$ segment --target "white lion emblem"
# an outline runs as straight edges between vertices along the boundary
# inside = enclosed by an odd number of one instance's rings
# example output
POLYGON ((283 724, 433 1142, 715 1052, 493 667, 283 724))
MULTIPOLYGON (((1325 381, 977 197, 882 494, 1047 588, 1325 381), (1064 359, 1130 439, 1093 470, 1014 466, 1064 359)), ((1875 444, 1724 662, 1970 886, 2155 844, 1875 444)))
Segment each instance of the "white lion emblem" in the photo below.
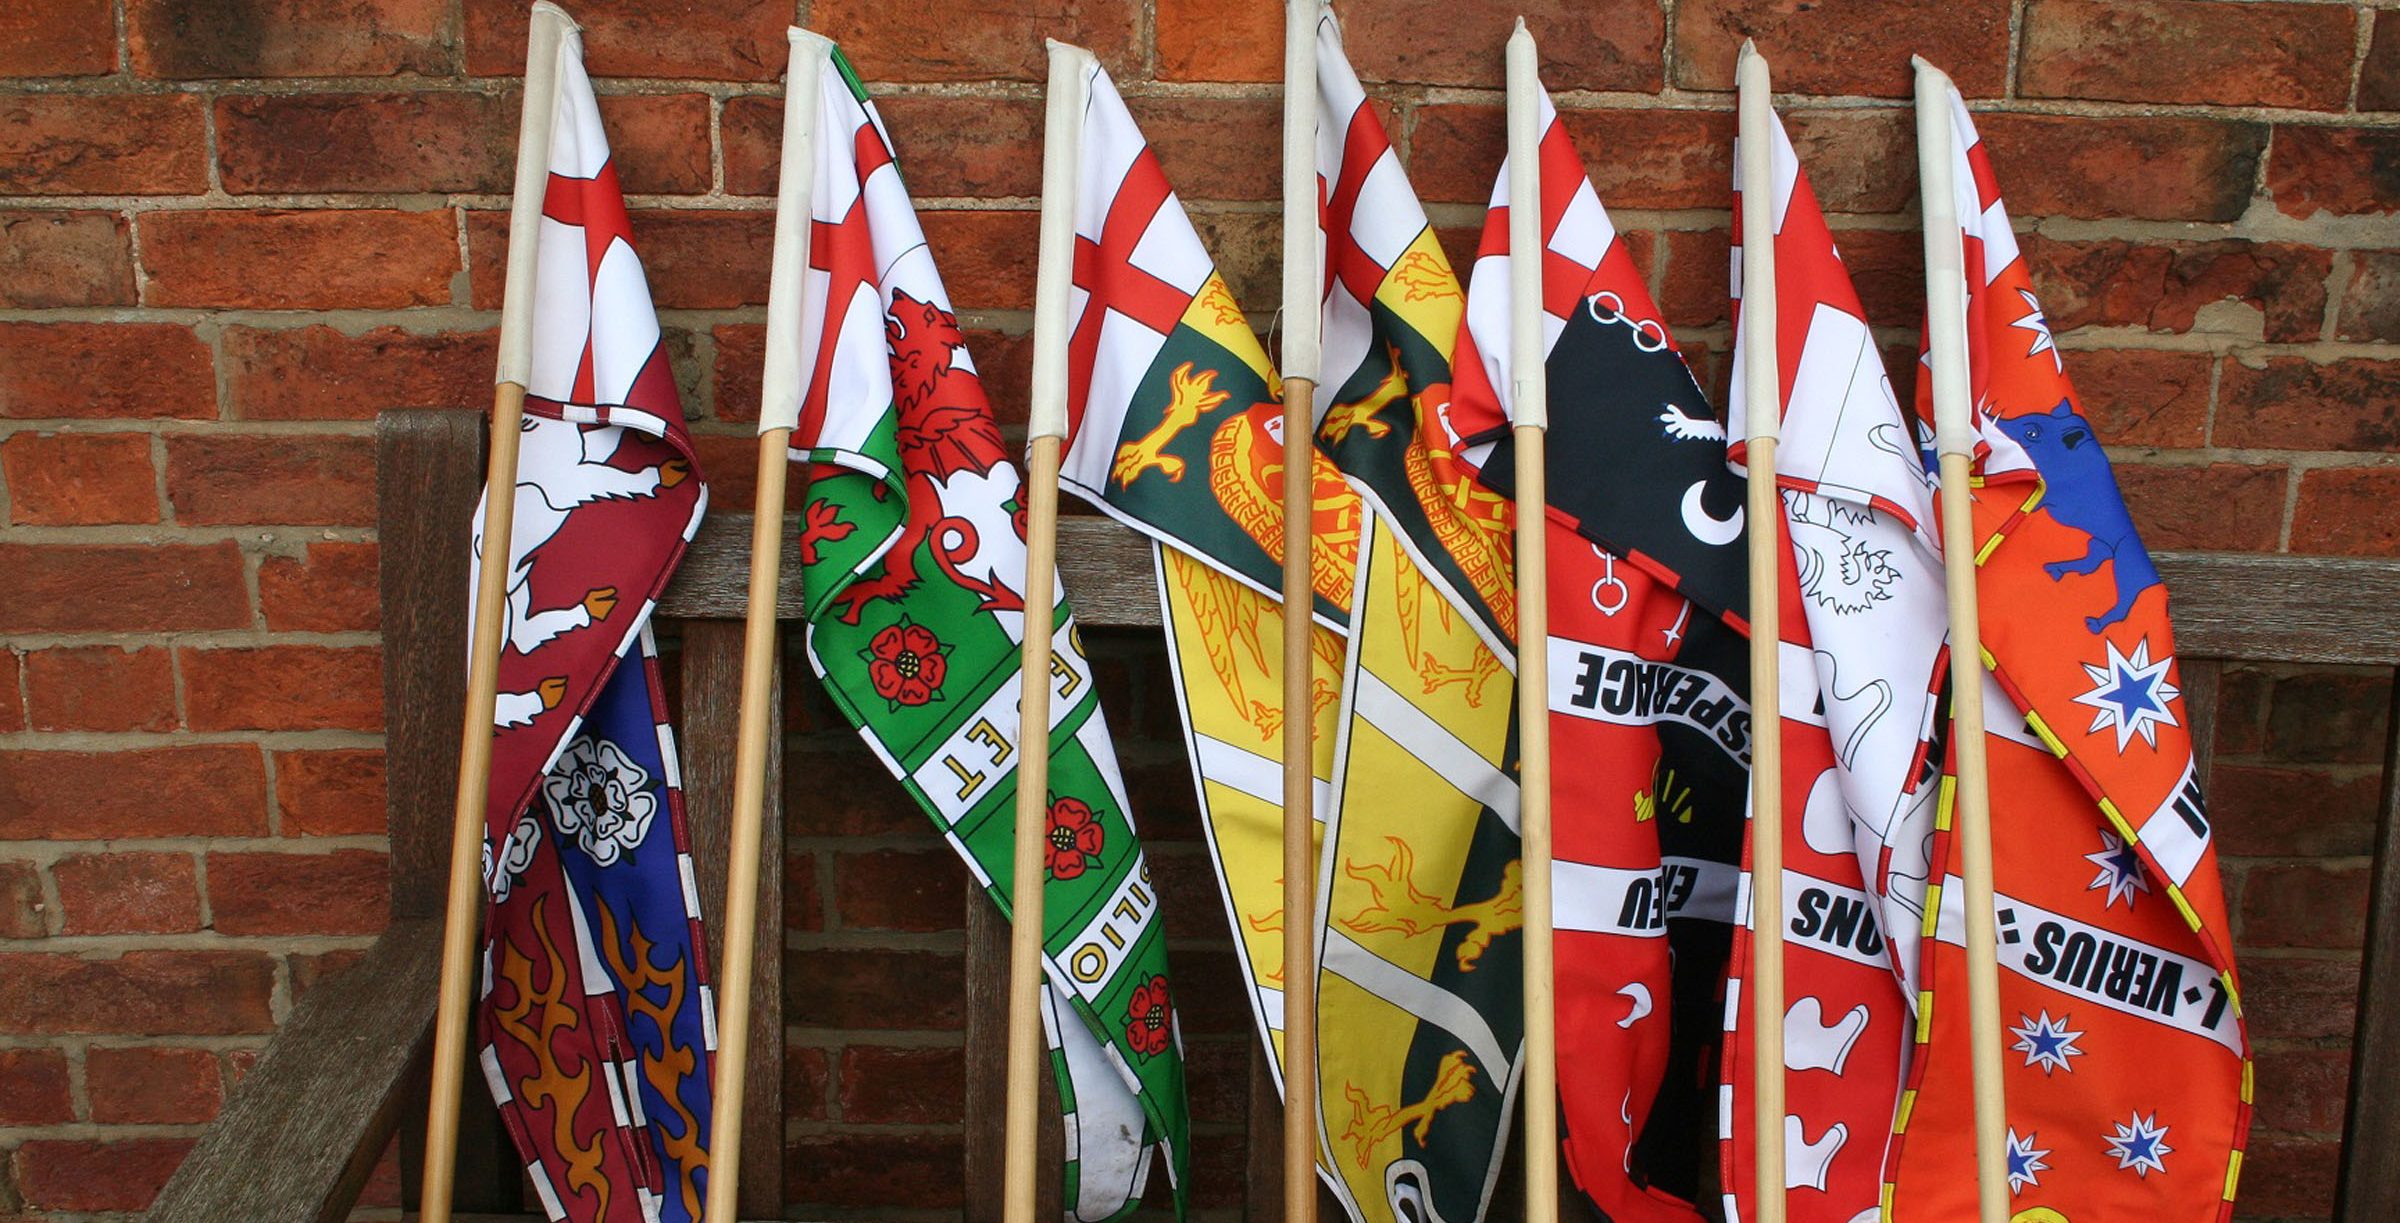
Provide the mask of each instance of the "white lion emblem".
POLYGON ((1892 586, 1901 579, 1901 571, 1891 563, 1891 551, 1872 546, 1852 530, 1872 522, 1873 511, 1840 503, 1831 498, 1784 491, 1802 591, 1811 602, 1845 616, 1860 613, 1892 597, 1892 586))

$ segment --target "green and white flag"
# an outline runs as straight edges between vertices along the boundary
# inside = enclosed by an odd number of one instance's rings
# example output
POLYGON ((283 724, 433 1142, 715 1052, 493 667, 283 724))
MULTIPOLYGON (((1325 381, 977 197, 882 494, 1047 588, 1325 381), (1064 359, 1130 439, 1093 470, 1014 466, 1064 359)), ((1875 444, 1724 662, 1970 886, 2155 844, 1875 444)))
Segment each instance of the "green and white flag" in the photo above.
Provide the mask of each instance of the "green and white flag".
MULTIPOLYGON (((875 111, 838 48, 814 34, 794 29, 784 171, 762 403, 762 431, 790 426, 792 458, 811 464, 801 548, 810 658, 836 700, 883 762, 909 789, 1005 912, 1010 891, 1026 554, 1019 474, 992 415, 875 111)), ((1157 904, 1087 660, 1060 588, 1052 588, 1056 614, 1045 912, 1045 1018, 1067 1123, 1066 1217, 1098 1221, 1128 1214, 1141 1194, 1155 1148, 1165 1148, 1180 1214, 1188 1199, 1188 1122, 1182 1054, 1157 904)))

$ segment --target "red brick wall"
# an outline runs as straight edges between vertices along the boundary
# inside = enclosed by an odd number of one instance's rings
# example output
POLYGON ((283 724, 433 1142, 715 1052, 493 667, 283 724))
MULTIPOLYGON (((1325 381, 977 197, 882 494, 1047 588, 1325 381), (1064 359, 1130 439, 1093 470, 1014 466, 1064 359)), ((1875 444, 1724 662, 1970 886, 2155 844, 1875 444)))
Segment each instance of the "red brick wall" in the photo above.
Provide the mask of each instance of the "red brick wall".
MULTIPOLYGON (((523 22, 518 0, 37 0, 0 7, 0 765, 0 1214, 64 1220, 141 1207, 300 991, 374 935, 385 907, 370 417, 384 407, 474 409, 486 402, 523 22)), ((2392 555, 2400 534, 2400 12, 2321 2, 1526 0, 1552 85, 1671 320, 1721 385, 1732 49, 1748 33, 1774 58, 1792 127, 1903 379, 1919 295, 1905 54, 1920 50, 1950 68, 1979 110, 2053 321, 2154 546, 2392 555)), ((1038 167, 1040 35, 1084 41, 1114 69, 1239 294, 1262 308, 1275 291, 1276 6, 1263 0, 816 0, 588 0, 577 7, 682 384, 723 506, 747 503, 785 23, 800 17, 842 40, 879 94, 936 250, 1004 412, 1021 413, 1038 167)), ((792 814, 792 1211, 956 1211, 963 873, 835 719, 801 701, 792 814)), ((2339 1130, 2385 683, 2378 675, 2253 670, 2227 680, 2216 797, 2259 1047, 2259 1132, 2244 1183, 2252 1217, 2325 1217, 2339 1130)), ((1466 240, 1500 154, 1499 51, 1509 5, 1350 0, 1351 49, 1439 222, 1466 240)), ((1174 902, 1170 920, 1186 977, 1230 981, 1220 910, 1210 897, 1154 644, 1109 642, 1110 700, 1174 902)), ((1239 1156, 1244 1017, 1190 990, 1205 1202, 1225 1207, 1239 1156)))

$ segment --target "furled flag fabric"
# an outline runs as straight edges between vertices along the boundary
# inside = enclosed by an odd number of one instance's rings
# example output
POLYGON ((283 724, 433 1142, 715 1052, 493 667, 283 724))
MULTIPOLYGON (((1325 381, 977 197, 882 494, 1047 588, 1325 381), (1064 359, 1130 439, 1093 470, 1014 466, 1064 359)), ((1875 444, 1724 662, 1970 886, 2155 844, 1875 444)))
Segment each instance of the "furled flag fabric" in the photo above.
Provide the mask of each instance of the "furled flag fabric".
MULTIPOLYGON (((997 425, 895 163, 887 131, 845 58, 826 40, 795 30, 792 54, 821 56, 811 234, 800 334, 768 338, 797 348, 803 377, 791 452, 812 464, 801 544, 810 658, 836 701, 1004 910, 1010 907, 1026 556, 1021 478, 997 425)), ((1156 1150, 1164 1147, 1180 1213, 1189 1196, 1189 1126, 1179 1028, 1159 909, 1093 679, 1061 587, 1052 587, 1056 623, 1045 905, 1045 1017, 1067 1125, 1065 1199, 1070 1220, 1116 1219, 1136 1207, 1156 1150)), ((787 418, 769 403, 761 417, 768 428, 787 418)))
MULTIPOLYGON (((1726 467, 1725 430, 1693 381, 1545 94, 1541 116, 1542 287, 1549 393, 1549 672, 1553 730, 1559 1070, 1567 1163, 1578 1185, 1616 1221, 1696 1219, 1703 1161, 1716 1136, 1716 1087, 1708 1059, 1721 1033, 1719 988, 1732 933, 1750 734, 1740 610, 1746 605, 1741 483, 1726 467)), ((1510 392, 1508 170, 1503 165, 1471 279, 1451 416, 1471 458, 1490 449, 1479 478, 1494 491, 1514 488, 1513 453, 1505 420, 1510 392)))
POLYGON ((1511 768, 1513 590, 1507 499, 1473 483, 1435 416, 1449 400, 1449 356, 1465 301, 1382 126, 1343 54, 1339 27, 1329 12, 1318 23, 1319 153, 1327 264, 1319 440, 1368 505, 1353 597, 1341 736, 1319 888, 1319 1105, 1336 1193, 1358 1223, 1481 1218, 1506 1148, 1522 1041, 1522 881, 1516 833, 1517 791, 1511 768))
MULTIPOLYGON (((1279 1065, 1283 1024, 1283 936, 1287 924, 1305 936, 1312 916, 1283 913, 1283 624, 1275 592, 1282 583, 1284 439, 1279 389, 1262 349, 1105 70, 1093 67, 1075 200, 1075 285, 1067 374, 1068 438, 1059 469, 1066 487, 1157 541, 1160 597, 1202 818, 1238 947, 1249 1005, 1279 1065)), ((1329 462, 1311 447, 1317 537, 1310 557, 1319 623, 1312 642, 1316 758, 1310 764, 1321 784, 1332 771, 1343 640, 1337 632, 1357 569, 1360 501, 1329 462)))
POLYGON ((482 1069, 549 1217, 584 1221, 696 1220, 705 1194, 714 1014, 676 761, 648 628, 650 613, 704 512, 707 494, 698 472, 576 35, 561 44, 548 187, 539 227, 531 365, 517 478, 483 872, 488 895, 480 1002, 482 1069))
MULTIPOLYGON (((1981 433, 1973 495, 1984 653, 1993 679, 1982 694, 1988 713, 2009 1181, 2018 1218, 2204 1220, 2230 1217, 2249 1119, 2247 1048, 2222 892, 2198 784, 2164 589, 2121 499, 2108 460, 2069 380, 2009 225, 1989 160, 1962 102, 1950 91, 1959 214, 1964 232, 1970 384, 1981 433)), ((1961 890, 1953 874, 1940 880, 1933 937, 1925 939, 1921 1011, 1911 1090, 1902 1107, 1889 1209, 1899 1218, 1965 1217, 1975 1208, 1961 890)), ((1942 835, 1934 859, 1955 872, 1956 848, 1942 835)), ((1930 416, 1928 378, 1919 377, 1919 410, 1930 416)))
MULTIPOLYGON (((1917 930, 1921 926, 1939 769, 1928 750, 1944 663, 1945 603, 1931 494, 1914 427, 1893 394, 1872 335, 1813 193, 1779 121, 1769 123, 1781 427, 1776 457, 1783 512, 1779 515, 1784 818, 1785 1144, 1786 1210, 1793 1223, 1845 1223, 1878 1212, 1890 1124, 1904 1080, 1911 1039, 1917 930)), ((1726 1012, 1724 1181, 1730 1219, 1755 1218, 1752 1015, 1743 986, 1754 970, 1749 926, 1738 927, 1726 1012)), ((1736 463, 1746 461, 1747 410, 1738 312, 1729 423, 1736 463)), ((1735 298, 1740 299, 1741 209, 1736 203, 1735 298)))

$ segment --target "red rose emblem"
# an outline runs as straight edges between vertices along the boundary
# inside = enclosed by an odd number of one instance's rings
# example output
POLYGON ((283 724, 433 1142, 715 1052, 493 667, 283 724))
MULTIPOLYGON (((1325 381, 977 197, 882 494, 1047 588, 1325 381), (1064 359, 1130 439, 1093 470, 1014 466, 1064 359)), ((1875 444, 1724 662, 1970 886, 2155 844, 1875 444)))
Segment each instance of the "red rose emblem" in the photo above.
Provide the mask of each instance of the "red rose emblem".
POLYGON ((870 662, 870 677, 876 692, 895 707, 923 705, 937 697, 946 677, 946 653, 950 648, 924 627, 905 621, 878 631, 865 655, 870 662))
POLYGON ((1172 1010, 1167 979, 1162 975, 1156 975, 1136 989, 1129 1003, 1125 1033, 1128 1045, 1145 1056, 1155 1056, 1166 1051, 1171 1041, 1172 1010))
POLYGON ((1055 798, 1049 809, 1046 847, 1047 869, 1051 878, 1061 880, 1074 879, 1101 861, 1100 855, 1105 845, 1105 830, 1092 808, 1082 800, 1072 797, 1055 798))

